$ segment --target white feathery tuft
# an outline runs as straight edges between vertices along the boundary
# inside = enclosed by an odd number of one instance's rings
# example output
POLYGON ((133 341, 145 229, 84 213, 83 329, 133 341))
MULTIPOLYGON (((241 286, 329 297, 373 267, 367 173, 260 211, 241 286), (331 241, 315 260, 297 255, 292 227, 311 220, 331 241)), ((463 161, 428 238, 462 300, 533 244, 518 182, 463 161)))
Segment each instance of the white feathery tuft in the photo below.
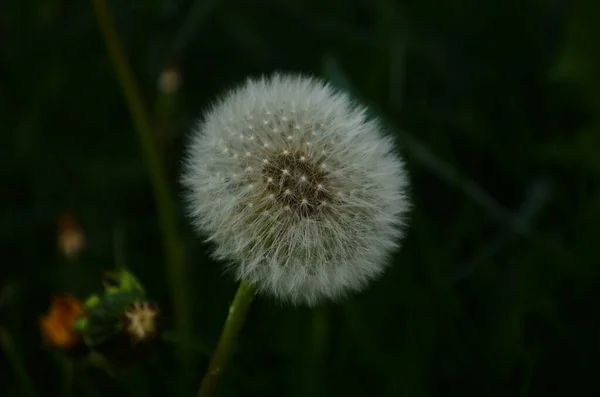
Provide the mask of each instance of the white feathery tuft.
POLYGON ((363 288, 386 269, 389 254, 399 245, 410 204, 406 194, 408 175, 392 139, 384 135, 378 121, 366 118, 366 109, 353 103, 348 95, 315 78, 298 75, 277 75, 249 80, 221 98, 205 115, 194 130, 188 149, 182 180, 186 188, 189 214, 198 230, 215 244, 214 257, 227 263, 227 267, 238 280, 244 279, 255 285, 259 291, 293 303, 313 305, 325 299, 335 299, 363 288))

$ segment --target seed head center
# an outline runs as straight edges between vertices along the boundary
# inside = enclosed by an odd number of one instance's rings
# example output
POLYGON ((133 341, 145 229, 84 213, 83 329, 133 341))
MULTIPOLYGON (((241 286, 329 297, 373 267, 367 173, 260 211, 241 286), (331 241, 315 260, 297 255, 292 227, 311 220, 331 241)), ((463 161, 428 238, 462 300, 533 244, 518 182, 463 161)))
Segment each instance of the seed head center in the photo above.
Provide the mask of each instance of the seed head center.
POLYGON ((317 213, 331 198, 327 188, 327 172, 316 164, 306 153, 298 151, 294 153, 289 152, 270 156, 268 163, 263 164, 262 177, 266 185, 267 194, 273 196, 283 208, 287 208, 301 217, 310 217, 317 213))

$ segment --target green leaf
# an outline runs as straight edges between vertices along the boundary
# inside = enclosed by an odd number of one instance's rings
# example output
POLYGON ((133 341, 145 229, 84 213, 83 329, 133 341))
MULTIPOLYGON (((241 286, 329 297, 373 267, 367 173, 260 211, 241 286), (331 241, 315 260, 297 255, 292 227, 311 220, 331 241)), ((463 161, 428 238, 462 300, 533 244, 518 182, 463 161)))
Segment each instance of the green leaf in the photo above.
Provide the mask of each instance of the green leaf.
POLYGON ((107 294, 103 297, 89 314, 87 326, 84 335, 87 345, 92 348, 100 344, 117 335, 122 329, 124 312, 131 303, 145 299, 141 292, 116 292, 111 294, 107 294))

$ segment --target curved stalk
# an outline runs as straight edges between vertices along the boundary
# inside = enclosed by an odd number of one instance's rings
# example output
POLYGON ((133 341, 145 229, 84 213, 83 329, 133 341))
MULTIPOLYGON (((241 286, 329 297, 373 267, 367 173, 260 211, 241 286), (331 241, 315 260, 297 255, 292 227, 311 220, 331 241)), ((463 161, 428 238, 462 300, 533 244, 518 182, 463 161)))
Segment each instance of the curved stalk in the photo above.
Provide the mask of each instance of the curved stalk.
POLYGON ((203 379, 198 393, 198 397, 210 397, 214 396, 216 392, 225 368, 233 353, 239 333, 244 323, 249 308, 254 297, 255 289, 252 285, 245 281, 242 281, 239 286, 234 299, 230 306, 228 315, 217 346, 210 360, 208 369, 203 379))

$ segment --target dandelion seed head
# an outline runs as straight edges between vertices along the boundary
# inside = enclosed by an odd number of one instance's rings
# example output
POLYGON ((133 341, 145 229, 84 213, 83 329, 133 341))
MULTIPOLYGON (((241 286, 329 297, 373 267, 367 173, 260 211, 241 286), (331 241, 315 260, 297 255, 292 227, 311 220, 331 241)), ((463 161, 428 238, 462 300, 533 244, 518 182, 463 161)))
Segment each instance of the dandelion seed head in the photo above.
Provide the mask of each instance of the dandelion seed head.
POLYGON ((392 139, 385 135, 377 120, 367 118, 365 109, 353 103, 349 96, 314 78, 298 75, 277 75, 248 80, 215 103, 196 127, 189 145, 182 179, 187 191, 188 213, 199 232, 214 243, 214 257, 225 262, 237 280, 245 279, 255 285, 259 291, 292 303, 313 305, 325 299, 337 299, 352 291, 359 291, 386 269, 390 253, 399 246, 410 204, 406 194, 408 183, 407 174, 392 139), (249 129, 253 139, 239 139, 234 136, 250 137, 249 129), (233 153, 247 153, 234 157, 233 153))

